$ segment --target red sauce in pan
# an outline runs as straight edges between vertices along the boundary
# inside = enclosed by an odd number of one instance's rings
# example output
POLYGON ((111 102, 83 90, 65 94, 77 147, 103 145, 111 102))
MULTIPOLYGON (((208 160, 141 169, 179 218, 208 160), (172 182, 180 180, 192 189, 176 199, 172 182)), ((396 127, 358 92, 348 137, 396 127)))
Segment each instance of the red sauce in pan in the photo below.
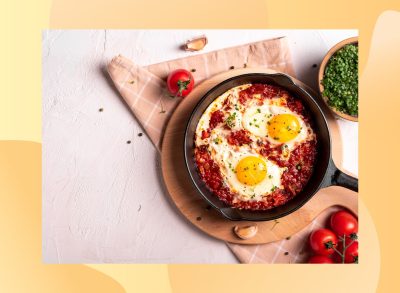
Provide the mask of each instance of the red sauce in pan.
MULTIPOLYGON (((195 148, 195 159, 200 176, 210 190, 221 200, 229 205, 240 209, 261 210, 267 210, 284 204, 295 196, 304 189, 312 174, 317 151, 316 139, 309 141, 305 141, 292 150, 289 159, 281 159, 282 150, 282 146, 274 146, 268 143, 257 141, 259 147, 259 153, 264 157, 274 162, 281 167, 288 168, 282 173, 281 182, 285 189, 276 189, 261 201, 251 200, 245 201, 239 200, 235 196, 225 184, 219 167, 213 160, 208 150, 208 145, 199 146, 195 148)), ((279 95, 286 95, 287 101, 287 106, 294 112, 300 114, 305 121, 310 121, 310 118, 301 101, 289 95, 288 92, 276 86, 260 84, 255 84, 239 93, 240 102, 245 102, 251 94, 261 94, 261 99, 273 98, 279 95)), ((228 144, 239 146, 243 144, 249 144, 251 140, 246 130, 240 130, 238 131, 232 131, 228 138, 228 144)), ((210 123, 210 128, 213 129, 218 124, 223 122, 223 112, 218 110, 211 114, 210 123)), ((210 130, 203 131, 202 137, 208 137, 210 130)))

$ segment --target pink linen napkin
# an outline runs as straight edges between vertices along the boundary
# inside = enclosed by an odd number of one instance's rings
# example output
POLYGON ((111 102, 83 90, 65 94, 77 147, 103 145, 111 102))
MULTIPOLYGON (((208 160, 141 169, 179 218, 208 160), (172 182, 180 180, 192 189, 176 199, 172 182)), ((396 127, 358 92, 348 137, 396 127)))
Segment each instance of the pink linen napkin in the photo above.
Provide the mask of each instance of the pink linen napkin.
MULTIPOLYGON (((214 75, 234 68, 253 67, 263 67, 287 73, 294 77, 294 72, 286 37, 282 37, 219 50, 207 53, 164 62, 143 67, 136 65, 125 57, 117 56, 108 64, 108 72, 116 87, 125 101, 144 129, 156 148, 160 151, 162 137, 165 125, 180 100, 169 98, 165 91, 166 85, 165 79, 171 71, 178 68, 184 68, 192 72, 197 84, 214 75)), ((310 231, 315 227, 324 226, 327 218, 335 208, 333 207, 325 211, 307 227, 298 233, 287 239, 267 244, 257 245, 245 245, 226 243, 241 263, 288 263, 303 262, 308 258, 307 239, 310 231)))

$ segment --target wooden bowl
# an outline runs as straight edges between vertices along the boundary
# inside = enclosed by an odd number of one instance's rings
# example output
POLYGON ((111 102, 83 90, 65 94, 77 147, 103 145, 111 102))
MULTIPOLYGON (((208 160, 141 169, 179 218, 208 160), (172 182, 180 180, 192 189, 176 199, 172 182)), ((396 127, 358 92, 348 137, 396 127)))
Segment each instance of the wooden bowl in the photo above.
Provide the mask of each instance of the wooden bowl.
POLYGON ((353 116, 339 111, 335 108, 329 105, 328 101, 328 97, 323 96, 323 92, 324 88, 322 84, 322 80, 324 76, 325 69, 331 57, 339 50, 345 46, 349 44, 354 44, 358 45, 358 37, 354 37, 343 40, 330 49, 323 59, 322 63, 320 65, 318 75, 318 80, 319 90, 320 94, 325 102, 335 115, 346 120, 357 122, 358 120, 358 116, 353 116))

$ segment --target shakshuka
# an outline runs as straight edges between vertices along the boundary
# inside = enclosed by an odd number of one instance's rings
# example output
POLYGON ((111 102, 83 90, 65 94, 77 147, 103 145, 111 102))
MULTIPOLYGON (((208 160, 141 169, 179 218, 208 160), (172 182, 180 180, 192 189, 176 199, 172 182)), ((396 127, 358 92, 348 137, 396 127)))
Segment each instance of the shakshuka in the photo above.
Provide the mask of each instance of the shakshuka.
POLYGON ((245 84, 230 89, 214 100, 202 115, 198 123, 195 134, 195 159, 200 176, 210 190, 221 200, 233 207, 241 209, 258 210, 267 210, 284 204, 299 193, 306 185, 311 176, 316 155, 317 145, 317 138, 312 126, 312 121, 303 103, 284 89, 278 86, 267 84, 245 84))

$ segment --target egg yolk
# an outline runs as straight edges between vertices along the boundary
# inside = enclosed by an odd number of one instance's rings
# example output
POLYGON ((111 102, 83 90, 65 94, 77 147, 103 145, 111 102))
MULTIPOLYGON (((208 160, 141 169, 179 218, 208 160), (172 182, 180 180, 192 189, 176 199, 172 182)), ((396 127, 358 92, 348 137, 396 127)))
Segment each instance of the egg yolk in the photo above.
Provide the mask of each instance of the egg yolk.
POLYGON ((277 141, 284 143, 289 141, 295 138, 300 132, 300 124, 296 116, 289 114, 280 114, 273 117, 268 123, 268 133, 270 137, 277 141))
POLYGON ((267 174, 267 167, 265 161, 258 157, 252 156, 248 156, 239 161, 236 167, 236 175, 238 180, 243 184, 253 186, 263 181, 267 174))

